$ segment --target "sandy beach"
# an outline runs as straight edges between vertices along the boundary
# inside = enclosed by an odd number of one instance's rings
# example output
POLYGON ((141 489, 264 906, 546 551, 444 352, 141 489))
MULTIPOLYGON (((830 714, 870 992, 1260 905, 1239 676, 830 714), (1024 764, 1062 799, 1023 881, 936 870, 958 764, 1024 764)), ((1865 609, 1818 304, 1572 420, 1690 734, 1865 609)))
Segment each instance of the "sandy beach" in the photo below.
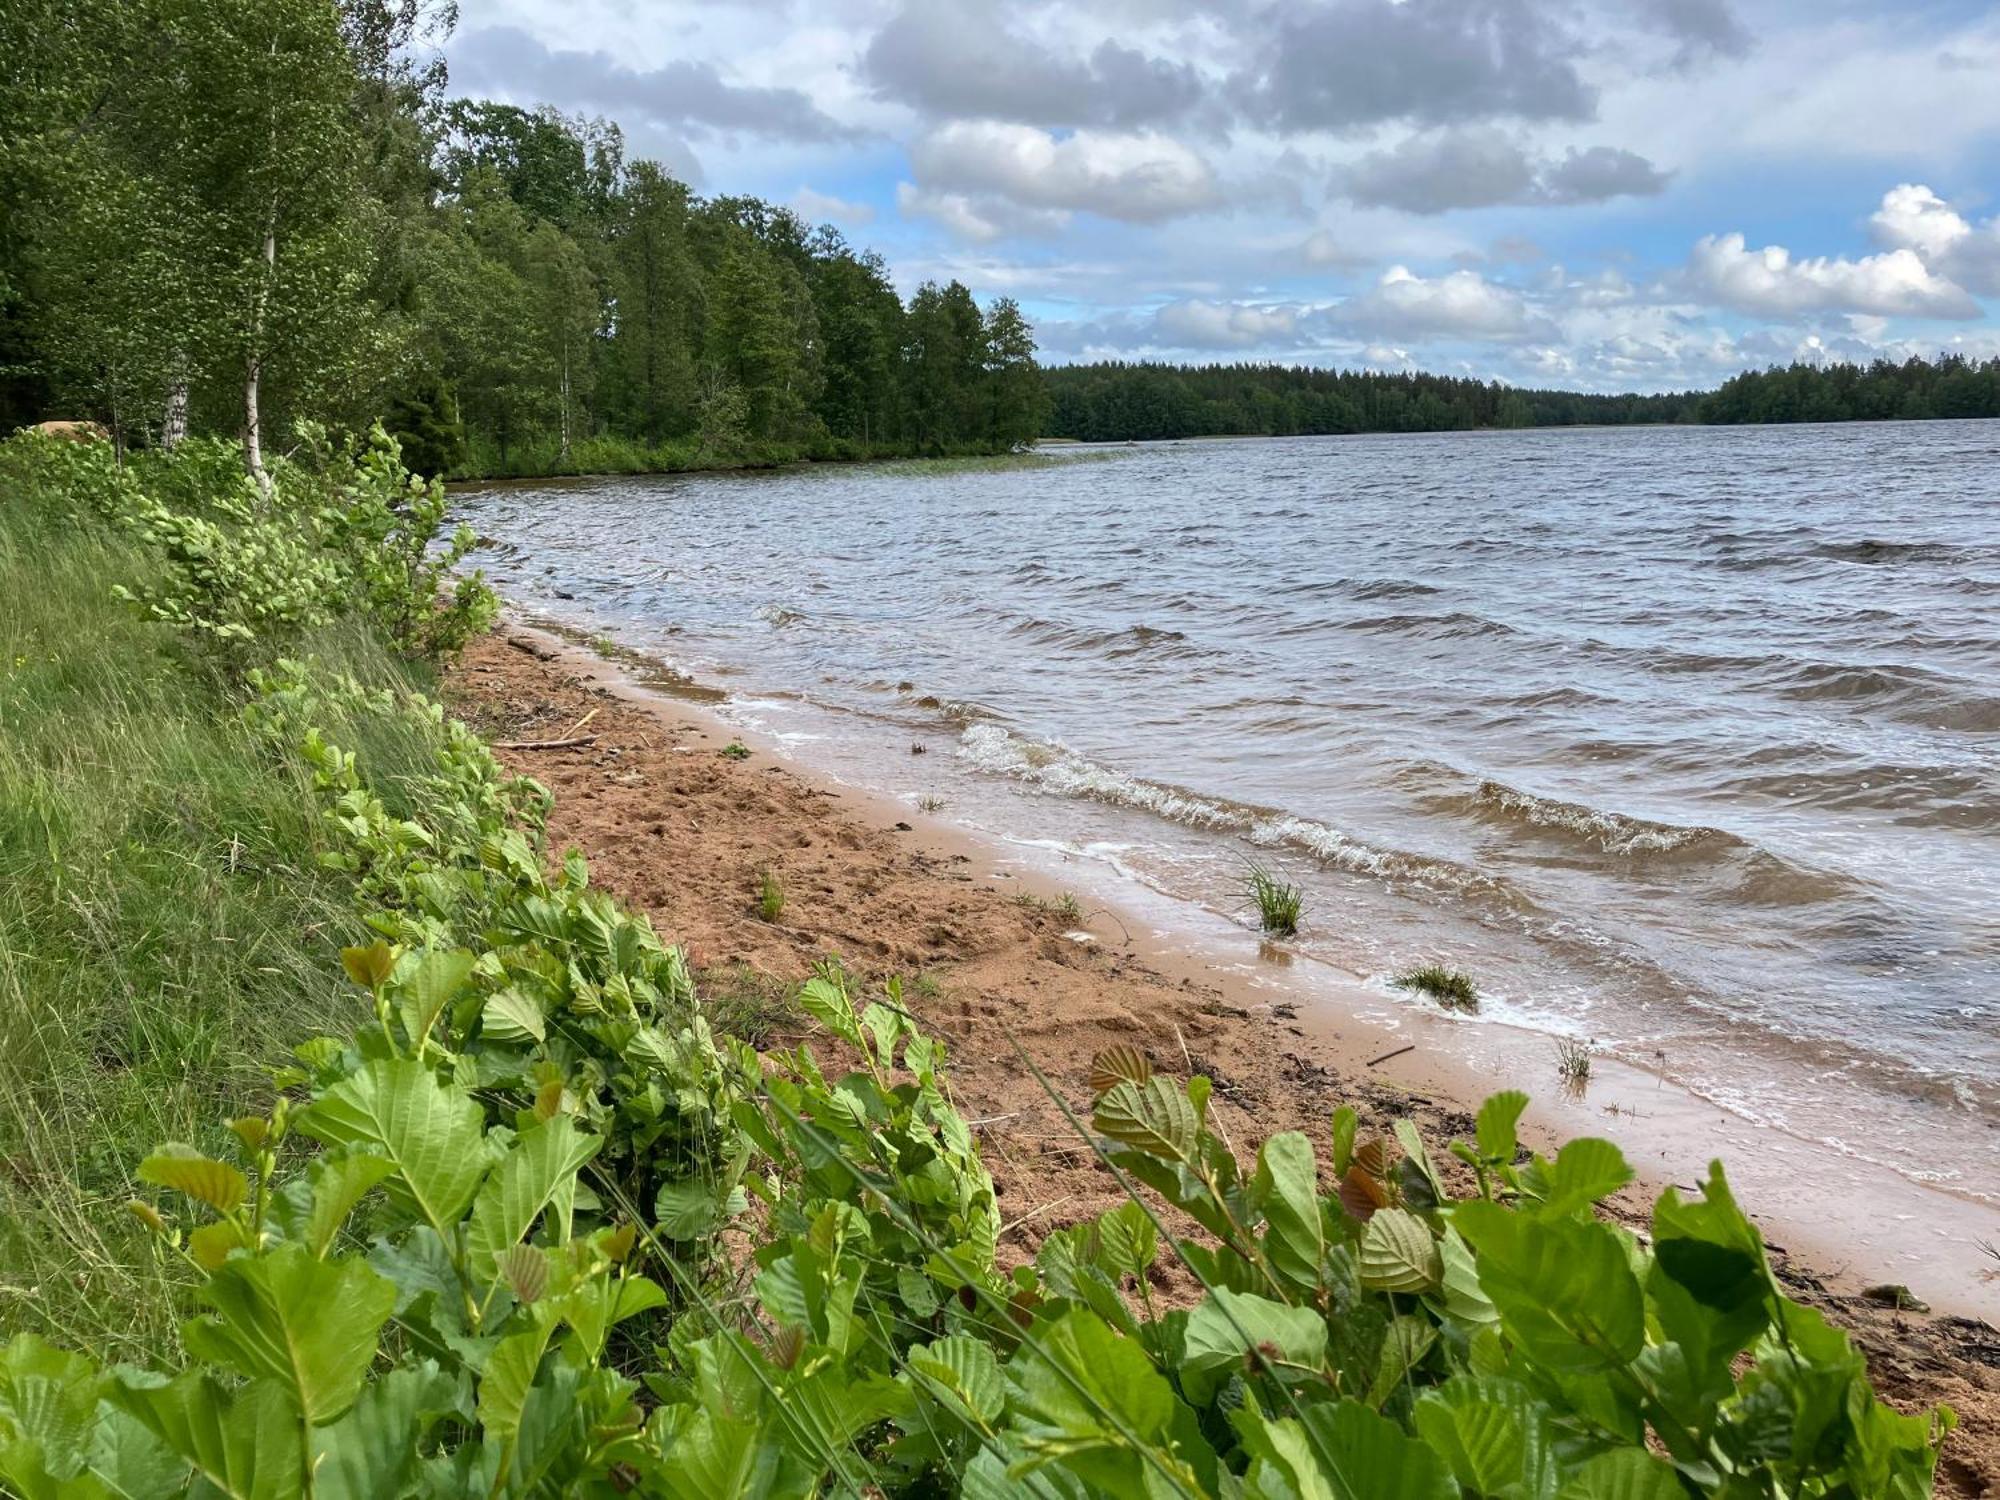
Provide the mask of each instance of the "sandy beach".
POLYGON ((994 846, 897 802, 835 783, 715 715, 714 694, 519 624, 476 642, 445 684, 455 709, 501 745, 501 758, 555 791, 551 839, 588 855, 597 881, 650 914, 663 936, 688 945, 708 993, 761 1018, 778 1045, 806 1034, 782 996, 830 953, 870 985, 901 975, 907 1005, 950 1046, 953 1087, 979 1135, 1007 1221, 1002 1254, 1028 1258, 1049 1230, 1112 1207, 1118 1195, 1034 1073, 1081 1107, 1090 1056, 1113 1042, 1140 1045, 1164 1068, 1214 1077, 1217 1122, 1245 1149, 1282 1128, 1321 1133, 1333 1107, 1355 1105, 1368 1130, 1408 1115, 1434 1143, 1471 1132, 1470 1112, 1487 1091, 1518 1085, 1536 1096, 1527 1138, 1539 1148, 1584 1132, 1619 1139, 1642 1176, 1617 1206, 1637 1226, 1659 1185, 1693 1185, 1709 1155, 1723 1154, 1736 1191, 1757 1216, 1788 1289, 1854 1331, 1888 1397, 1909 1408, 1945 1401, 1961 1418, 1941 1471, 1941 1495, 2000 1494, 2000 1335, 1991 1324, 2000 1284, 1953 1240, 1980 1224, 1974 1205, 1749 1126, 1636 1070, 1599 1061, 1583 1094, 1565 1099, 1544 1039, 1383 1006, 1382 998, 1291 962, 1244 927, 1169 931, 1140 888, 1104 892, 1105 874, 1046 850, 994 846), (777 921, 758 915, 755 895, 767 869, 785 893, 777 921), (1931 1311, 1892 1308, 1866 1292, 1904 1283, 1931 1311), (1851 1217, 1825 1213, 1830 1195, 1852 1206, 1851 1217))

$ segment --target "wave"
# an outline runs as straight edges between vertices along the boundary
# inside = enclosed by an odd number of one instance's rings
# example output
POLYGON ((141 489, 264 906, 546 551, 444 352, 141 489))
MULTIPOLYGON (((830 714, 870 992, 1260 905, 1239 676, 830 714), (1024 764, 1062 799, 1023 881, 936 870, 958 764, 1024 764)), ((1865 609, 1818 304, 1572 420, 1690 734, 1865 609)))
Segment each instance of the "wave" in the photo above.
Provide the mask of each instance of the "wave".
POLYGON ((1478 615, 1456 611, 1440 615, 1398 614, 1341 621, 1339 628, 1350 631, 1389 634, 1406 634, 1432 639, 1454 639, 1489 636, 1513 635, 1518 633, 1514 627, 1478 615))
POLYGON ((1811 555, 1836 561, 1866 564, 1885 564, 1903 562, 1948 562, 1956 560, 1973 550, 1955 544, 1936 542, 1907 542, 1865 538, 1823 543, 1810 548, 1811 555))
POLYGON ((1474 813, 1493 819, 1572 835, 1612 855, 1664 854, 1706 848, 1747 848, 1743 841, 1718 828, 1665 823, 1528 793, 1491 779, 1482 781, 1468 800, 1474 813))
POLYGON ((1720 899, 1761 907, 1785 907, 1854 901, 1862 889, 1847 877, 1799 866, 1751 841, 1723 829, 1697 824, 1675 824, 1534 794, 1488 778, 1465 790, 1457 773, 1433 766, 1418 766, 1401 780, 1434 784, 1442 775, 1447 789, 1417 790, 1418 799, 1432 810, 1511 830, 1522 837, 1551 839, 1587 853, 1593 862, 1607 859, 1635 878, 1644 878, 1647 868, 1661 863, 1685 868, 1674 880, 1690 891, 1702 887, 1720 899), (1686 885, 1692 875, 1700 886, 1686 885))
POLYGON ((1964 732, 1985 733, 2000 731, 2000 697, 1989 696, 1942 673, 1900 664, 1868 665, 1814 662, 1792 665, 1769 683, 1778 696, 1801 702, 1835 701, 1859 703, 1891 711, 1909 723, 1964 732))
POLYGON ((1171 659, 1208 655, 1208 649, 1192 643, 1184 631, 1138 624, 1118 629, 1091 629, 1040 618, 1027 618, 1008 626, 1007 634, 1055 649, 1113 660, 1145 654, 1171 659))
POLYGON ((1276 810, 1215 798, 1111 769, 1062 747, 1021 737, 996 724, 978 723, 964 729, 957 753, 959 758, 980 771, 1006 776, 1051 795, 1091 800, 1144 812, 1187 827, 1236 835, 1259 847, 1283 847, 1308 855, 1331 870, 1455 891, 1478 891, 1501 897, 1515 907, 1529 904, 1495 877, 1445 860, 1401 850, 1381 849, 1320 822, 1276 810))

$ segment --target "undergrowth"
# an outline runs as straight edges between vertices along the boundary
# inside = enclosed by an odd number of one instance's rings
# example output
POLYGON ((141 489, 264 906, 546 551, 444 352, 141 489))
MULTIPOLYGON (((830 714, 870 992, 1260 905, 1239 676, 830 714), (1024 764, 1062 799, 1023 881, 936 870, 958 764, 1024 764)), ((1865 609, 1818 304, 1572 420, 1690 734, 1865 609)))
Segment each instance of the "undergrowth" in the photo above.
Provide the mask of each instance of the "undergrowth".
MULTIPOLYGON (((94 1044, 119 1022, 166 1004, 193 1026, 181 986, 241 987, 215 1050, 259 1048, 269 1086, 177 1095, 172 1077, 148 1078, 66 1203, 93 1235, 124 1216, 148 1254, 107 1246, 152 1310, 103 1297, 90 1320, 39 1319, 0 1350, 0 1477, 11 1494, 347 1497, 711 1496, 1333 1497, 1333 1500, 1914 1500, 1928 1491, 1948 1413, 1903 1416, 1870 1392, 1860 1355, 1819 1314, 1787 1300, 1718 1163, 1691 1196, 1669 1189, 1642 1239, 1597 1214, 1633 1175, 1610 1142, 1566 1144, 1553 1158, 1523 1155, 1519 1092, 1491 1098, 1471 1141, 1368 1134, 1348 1107, 1321 1141, 1285 1131, 1245 1156, 1208 1124, 1209 1079, 1159 1075, 1129 1044, 1090 1063, 1088 1120, 1070 1117, 1127 1201, 1096 1218, 1053 1231, 1030 1263, 1002 1267, 996 1190, 952 1098, 944 1044, 924 1031, 892 980, 878 999, 825 963, 795 996, 807 1042, 759 1051, 706 998, 683 954, 543 843, 549 796, 447 718, 417 682, 339 643, 250 665, 199 653, 173 666, 204 705, 241 703, 213 725, 251 802, 287 788, 297 799, 271 867, 230 855, 216 823, 164 781, 165 797, 110 842, 77 843, 63 821, 115 815, 50 799, 9 817, 10 857, 26 861, 39 828, 50 850, 45 914, 10 933, 8 974, 58 963, 75 932, 53 932, 77 889, 120 889, 117 868, 158 858, 202 865, 157 898, 204 901, 212 909, 270 885, 276 905, 203 931, 149 969, 144 926, 114 929, 134 949, 128 971, 103 935, 88 958, 102 978, 53 1015, 63 991, 33 981, 47 1047, 86 1070, 56 1082, 10 1071, 8 1130, 21 1114, 81 1121, 148 1049, 117 1058, 94 1044), (191 1303, 174 1350, 137 1351, 112 1319, 191 1303), (1200 1289, 1191 1305, 1163 1306, 1155 1269, 1170 1260, 1200 1289), (85 848, 112 869, 93 887, 71 853, 85 848)), ((59 660, 31 700, 56 710, 86 687, 59 660)), ((19 764, 39 775, 60 746, 24 740, 19 764)), ((62 773, 80 802, 100 743, 62 773)), ((168 660, 157 625, 123 638, 168 660)))

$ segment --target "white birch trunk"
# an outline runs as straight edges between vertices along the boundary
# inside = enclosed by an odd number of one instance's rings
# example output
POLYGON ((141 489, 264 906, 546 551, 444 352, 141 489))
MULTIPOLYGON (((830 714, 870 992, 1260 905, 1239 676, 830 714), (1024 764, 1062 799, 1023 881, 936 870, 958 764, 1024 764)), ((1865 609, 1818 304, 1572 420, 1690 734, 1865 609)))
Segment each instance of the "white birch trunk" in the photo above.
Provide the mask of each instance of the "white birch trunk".
POLYGON ((276 206, 274 202, 266 224, 263 246, 264 268, 254 300, 244 387, 244 453, 246 470, 266 499, 270 499, 272 484, 263 463, 261 437, 260 390, 263 356, 263 333, 270 288, 275 275, 276 240, 275 236, 276 206))
POLYGON ((189 399, 189 379, 185 354, 176 354, 167 394, 162 424, 161 445, 168 452, 174 451, 187 436, 189 399))

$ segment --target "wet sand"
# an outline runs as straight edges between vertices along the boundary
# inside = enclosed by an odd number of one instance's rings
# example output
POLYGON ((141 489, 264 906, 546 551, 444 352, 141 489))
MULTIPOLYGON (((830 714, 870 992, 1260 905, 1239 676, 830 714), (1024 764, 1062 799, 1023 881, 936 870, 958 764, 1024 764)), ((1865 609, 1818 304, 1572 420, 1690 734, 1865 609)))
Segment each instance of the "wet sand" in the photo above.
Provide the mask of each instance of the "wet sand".
POLYGON ((781 1044, 803 1032, 780 998, 820 957, 836 952, 865 984, 903 976, 906 1004, 950 1045, 953 1086, 994 1176, 1004 1218, 1003 1255, 1029 1257, 1049 1230, 1112 1207, 1119 1195, 1036 1079, 1025 1053, 1074 1108, 1087 1110, 1089 1058, 1112 1042, 1141 1045, 1165 1071, 1199 1070, 1216 1079, 1214 1120, 1245 1153, 1270 1132, 1297 1127, 1322 1140, 1332 1108, 1352 1103, 1374 1130, 1405 1114, 1436 1144, 1471 1131, 1470 1111, 1487 1092, 1518 1086, 1536 1096, 1525 1137, 1540 1150, 1584 1132, 1619 1140, 1643 1178, 1615 1207, 1636 1223, 1659 1185, 1693 1186, 1711 1155, 1723 1155, 1738 1196, 1754 1209, 1792 1294, 1819 1304, 1856 1333, 1887 1396, 1910 1408, 1945 1400, 1961 1414, 1938 1492, 1973 1498, 2000 1489, 2000 1267, 1976 1243, 2000 1232, 1973 1203, 1728 1115, 1640 1070, 1597 1058, 1587 1090, 1564 1097, 1547 1037, 1391 1004, 1328 967, 1263 943, 1246 927, 1169 902, 1107 868, 1044 848, 977 841, 944 821, 823 777, 714 715, 708 695, 517 625, 475 643, 446 685, 455 709, 498 741, 565 739, 588 713, 587 743, 560 750, 501 750, 501 757, 557 793, 551 839, 583 849, 599 882, 650 914, 664 937, 687 944, 711 996, 760 1011, 781 1044), (1900 1282, 1933 1308, 1929 1316, 1881 1307, 1861 1295, 1868 1286, 1900 1282), (766 869, 780 881, 786 904, 775 923, 756 915, 756 891, 766 869), (747 760, 720 753, 734 739, 751 748, 747 760), (1068 891, 1082 907, 1072 919, 1057 904, 1068 891))

